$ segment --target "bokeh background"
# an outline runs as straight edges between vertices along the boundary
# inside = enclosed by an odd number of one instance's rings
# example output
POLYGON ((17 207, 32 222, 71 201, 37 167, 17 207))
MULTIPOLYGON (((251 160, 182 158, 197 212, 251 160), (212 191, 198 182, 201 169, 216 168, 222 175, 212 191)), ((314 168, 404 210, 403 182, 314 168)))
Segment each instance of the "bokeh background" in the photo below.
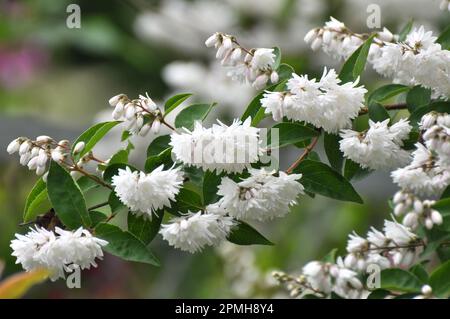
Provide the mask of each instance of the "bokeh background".
MULTIPOLYGON (((367 32, 367 5, 378 4, 381 8, 381 23, 396 33, 410 19, 437 32, 450 22, 449 12, 439 11, 439 0, 171 0, 165 1, 125 0, 108 1, 0 0, 0 150, 0 263, 4 265, 3 278, 20 270, 11 256, 9 244, 15 233, 26 231, 26 227, 19 226, 26 196, 37 177, 18 164, 18 159, 5 153, 7 144, 18 135, 33 137, 44 134, 60 139, 65 138, 73 139, 95 121, 109 119, 108 98, 118 93, 126 93, 131 96, 147 92, 158 102, 176 92, 192 92, 199 101, 218 101, 219 106, 211 118, 219 116, 226 121, 240 115, 255 93, 251 87, 231 82, 203 43, 209 34, 219 31, 237 35, 246 47, 281 47, 284 61, 295 67, 297 73, 321 74, 323 65, 339 68, 340 63, 321 53, 312 53, 302 39, 309 29, 323 24, 331 15, 343 21, 356 32, 367 32), (66 25, 67 7, 72 2, 81 7, 81 29, 69 29, 66 25)), ((285 292, 273 284, 269 274, 274 268, 296 272, 308 260, 320 258, 335 246, 344 249, 347 235, 352 229, 363 234, 370 225, 380 226, 389 211, 386 201, 395 190, 387 173, 375 173, 354 185, 364 198, 365 205, 340 202, 318 196, 313 200, 306 196, 299 197, 299 203, 286 218, 255 226, 277 245, 261 247, 245 247, 228 244, 192 255, 172 249, 159 237, 150 245, 162 262, 161 268, 123 262, 108 254, 98 269, 82 272, 82 289, 68 289, 63 281, 38 285, 28 293, 27 297, 54 298, 148 298, 285 297, 285 292)), ((120 146, 119 132, 112 132, 104 142, 96 148, 96 152, 106 157, 120 146)), ((145 149, 152 137, 136 141, 137 148, 133 157, 137 165, 141 165, 145 149)), ((383 84, 383 80, 368 69, 362 80, 368 88, 383 84)), ((281 166, 286 166, 301 150, 291 150, 282 154, 281 166)), ((94 202, 101 194, 93 194, 89 200, 94 202)))

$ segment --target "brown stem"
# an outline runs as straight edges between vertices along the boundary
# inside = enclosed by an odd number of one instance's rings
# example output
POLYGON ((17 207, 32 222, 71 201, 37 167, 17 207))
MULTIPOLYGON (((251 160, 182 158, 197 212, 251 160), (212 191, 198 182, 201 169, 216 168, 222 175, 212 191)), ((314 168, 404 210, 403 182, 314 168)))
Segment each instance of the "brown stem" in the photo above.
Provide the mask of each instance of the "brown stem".
POLYGON ((314 137, 310 144, 305 148, 303 153, 299 156, 295 162, 291 164, 291 165, 286 171, 287 174, 290 174, 306 157, 314 148, 316 145, 320 136, 321 135, 314 137))
POLYGON ((240 45, 238 41, 237 40, 233 38, 232 41, 234 43, 243 51, 248 54, 252 56, 254 55, 251 51, 240 45))
POLYGON ((112 190, 114 190, 114 188, 110 185, 106 183, 102 180, 96 176, 88 173, 82 169, 77 166, 76 166, 72 169, 79 172, 85 176, 89 178, 99 184, 103 186, 112 190))
POLYGON ((161 120, 160 118, 161 123, 166 126, 170 129, 174 131, 176 130, 173 126, 167 123, 164 119, 163 117, 161 120))
MULTIPOLYGON (((395 104, 386 105, 383 107, 387 110, 396 110, 405 109, 407 108, 407 104, 405 103, 399 103, 395 104)), ((359 115, 363 115, 368 113, 369 112, 369 108, 367 107, 365 107, 360 110, 359 115)))
POLYGON ((104 202, 93 206, 89 208, 88 209, 88 210, 92 210, 103 207, 109 204, 108 202, 104 202))

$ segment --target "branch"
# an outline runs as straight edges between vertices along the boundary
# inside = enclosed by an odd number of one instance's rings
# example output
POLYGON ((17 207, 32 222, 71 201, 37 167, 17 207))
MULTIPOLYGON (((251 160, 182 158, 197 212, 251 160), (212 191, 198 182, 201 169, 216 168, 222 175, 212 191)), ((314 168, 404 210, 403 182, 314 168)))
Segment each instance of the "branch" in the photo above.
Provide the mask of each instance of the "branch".
POLYGON ((306 157, 314 148, 316 145, 320 136, 321 135, 314 137, 311 142, 305 149, 304 151, 297 159, 286 171, 287 174, 290 174, 306 157))
MULTIPOLYGON (((405 103, 399 103, 395 104, 386 105, 383 107, 387 110, 396 110, 405 109, 407 108, 407 104, 405 103)), ((369 112, 369 108, 367 107, 365 107, 360 110, 359 115, 363 115, 368 113, 369 112)))

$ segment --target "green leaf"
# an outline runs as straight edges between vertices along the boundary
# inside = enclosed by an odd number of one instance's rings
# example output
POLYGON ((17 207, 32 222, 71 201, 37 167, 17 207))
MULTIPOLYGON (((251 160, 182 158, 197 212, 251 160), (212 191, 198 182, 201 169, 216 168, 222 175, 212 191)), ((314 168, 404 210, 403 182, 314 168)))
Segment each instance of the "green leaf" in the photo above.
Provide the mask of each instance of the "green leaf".
POLYGON ((345 159, 344 172, 344 177, 349 180, 357 180, 362 178, 368 175, 372 172, 371 170, 362 168, 359 164, 349 159, 345 159))
POLYGON ((268 147, 273 148, 279 148, 300 142, 315 136, 319 135, 318 131, 297 123, 286 122, 282 122, 277 124, 272 127, 268 133, 268 147), (278 140, 272 142, 271 138, 272 136, 272 131, 276 137, 276 128, 278 131, 278 140))
POLYGON ((447 187, 444 191, 441 196, 441 199, 448 198, 450 197, 450 186, 447 186, 447 187))
POLYGON ((338 250, 337 248, 334 248, 326 255, 322 258, 322 261, 326 263, 335 263, 336 261, 338 250))
POLYGON ((339 74, 339 78, 341 79, 343 83, 354 81, 361 75, 364 70, 366 63, 370 47, 375 36, 375 34, 373 34, 350 56, 344 64, 339 74))
POLYGON ((195 121, 203 121, 207 116, 211 110, 216 104, 212 103, 213 104, 197 104, 191 105, 187 107, 180 112, 175 119, 175 128, 181 128, 183 127, 187 129, 192 130, 194 126, 195 121))
POLYGON ((441 265, 431 273, 429 283, 432 288, 433 294, 437 296, 442 298, 446 298, 450 297, 450 260, 441 265))
POLYGON ((440 34, 436 42, 441 44, 443 50, 450 50, 450 25, 448 25, 444 31, 440 34))
POLYGON ((104 246, 104 250, 111 254, 128 261, 147 263, 156 266, 160 265, 158 260, 146 246, 146 245, 137 238, 130 232, 121 230, 118 226, 102 223, 95 228, 95 235, 100 238, 108 241, 108 245, 104 246))
POLYGON ((376 89, 369 95, 367 104, 368 103, 369 104, 372 102, 376 102, 381 103, 391 98, 407 91, 410 89, 409 87, 404 85, 398 84, 389 84, 380 87, 376 89))
MULTIPOLYGON (((251 101, 244 112, 244 113, 241 118, 241 121, 244 121, 249 117, 253 118, 251 119, 253 120, 257 114, 260 109, 262 109, 260 100, 263 98, 264 91, 256 95, 251 101)), ((275 85, 270 86, 265 90, 269 91, 273 91, 277 86, 277 84, 273 84, 275 85)))
POLYGON ((100 223, 105 222, 107 219, 108 218, 106 214, 99 211, 90 211, 90 215, 92 223, 92 227, 94 227, 100 223))
POLYGON ((409 272, 401 269, 384 269, 380 274, 381 282, 381 286, 380 288, 393 291, 410 292, 421 292, 422 283, 416 276, 409 272))
POLYGON ((390 292, 388 290, 382 289, 375 289, 375 290, 371 292, 367 298, 368 299, 383 299, 390 295, 390 292))
POLYGON ((246 223, 241 221, 238 221, 236 226, 233 227, 227 239, 231 242, 238 245, 272 245, 274 244, 267 239, 256 230, 252 227, 246 223))
POLYGON ((208 170, 204 173, 203 180, 203 203, 205 206, 209 204, 217 202, 219 196, 217 195, 218 187, 221 182, 222 175, 216 175, 216 173, 208 170))
POLYGON ((275 61, 273 67, 274 71, 275 70, 280 66, 281 62, 281 52, 280 48, 276 47, 273 47, 273 52, 275 55, 275 61))
POLYGON ((375 102, 371 102, 368 107, 369 111, 369 118, 375 122, 381 122, 387 119, 390 119, 389 113, 387 111, 380 103, 375 102))
POLYGON ((344 161, 343 154, 340 150, 340 146, 339 141, 341 140, 340 136, 334 134, 326 133, 324 135, 324 144, 325 152, 329 161, 330 165, 338 172, 340 173, 342 169, 343 163, 344 161))
POLYGON ((129 209, 120 201, 120 200, 117 196, 114 191, 112 191, 109 196, 108 199, 108 205, 109 205, 111 210, 111 214, 115 214, 119 212, 121 210, 125 208, 129 209))
POLYGON ((164 113, 164 117, 166 116, 178 106, 192 95, 191 93, 182 93, 171 97, 165 103, 165 108, 164 106, 165 111, 164 113))
POLYGON ((413 26, 413 19, 410 19, 407 24, 403 27, 399 33, 399 40, 397 41, 401 42, 405 41, 407 36, 411 31, 413 26))
POLYGON ((128 163, 128 159, 129 153, 127 150, 120 150, 112 156, 108 162, 108 165, 120 163, 128 163))
POLYGON ((143 216, 139 216, 132 212, 128 212, 128 231, 145 244, 148 245, 155 237, 158 234, 163 217, 164 213, 164 210, 159 210, 156 214, 152 214, 152 218, 151 220, 143 216))
POLYGON ((174 215, 180 215, 180 213, 185 214, 189 212, 197 212, 204 209, 201 196, 197 193, 192 190, 184 188, 181 188, 178 194, 176 195, 175 200, 170 207, 166 207, 167 211, 174 215))
POLYGON ((27 197, 24 210, 23 217, 24 222, 28 222, 33 220, 39 215, 48 211, 51 207, 51 205, 47 195, 47 186, 45 182, 40 178, 33 187, 31 191, 27 197))
POLYGON ((348 180, 326 164, 311 160, 303 160, 294 171, 296 173, 301 173, 303 177, 299 180, 304 185, 306 191, 319 194, 328 197, 339 200, 348 201, 359 203, 363 203, 363 201, 348 180))
MULTIPOLYGON (((295 71, 292 66, 288 65, 289 64, 282 63, 277 70, 277 72, 279 76, 279 81, 280 83, 285 81, 291 78, 293 73, 295 73, 295 71)), ((267 90, 270 90, 268 87, 267 90)))
POLYGON ((150 144, 147 149, 147 157, 153 156, 159 154, 165 150, 172 147, 168 144, 171 140, 170 135, 163 135, 156 137, 150 144))
POLYGON ((91 224, 91 220, 88 212, 83 194, 81 190, 67 171, 54 161, 51 161, 47 182, 48 196, 57 215, 63 224, 70 229, 75 229, 81 226, 89 227, 91 224))
POLYGON ((112 121, 106 122, 99 123, 93 126, 81 134, 73 144, 74 148, 78 142, 84 142, 85 146, 83 150, 79 153, 73 156, 75 159, 79 159, 93 149, 93 148, 97 143, 99 141, 115 126, 121 122, 119 121, 112 121))
POLYGON ((167 149, 161 153, 161 154, 148 157, 145 163, 145 172, 148 173, 152 171, 161 165, 163 165, 166 169, 170 168, 173 164, 172 158, 171 155, 171 148, 167 149))
POLYGON ((411 267, 409 271, 417 277, 422 283, 423 284, 427 284, 428 282, 429 277, 427 272, 423 266, 422 264, 417 264, 412 267, 411 267))
POLYGON ((80 176, 82 177, 78 178, 76 182, 82 191, 83 193, 87 193, 89 191, 98 187, 100 185, 90 178, 89 178, 86 176, 80 176))
POLYGON ((406 99, 407 106, 409 111, 412 112, 417 109, 421 107, 425 106, 429 104, 431 100, 431 90, 429 89, 424 88, 421 86, 414 86, 408 93, 406 99))

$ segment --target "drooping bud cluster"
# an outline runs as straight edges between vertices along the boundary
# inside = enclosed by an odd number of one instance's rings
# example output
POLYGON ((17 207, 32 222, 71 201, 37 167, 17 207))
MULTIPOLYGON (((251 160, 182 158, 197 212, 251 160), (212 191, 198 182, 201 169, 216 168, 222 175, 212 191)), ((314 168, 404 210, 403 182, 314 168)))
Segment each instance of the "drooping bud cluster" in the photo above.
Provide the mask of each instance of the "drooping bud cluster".
POLYGON ((234 36, 218 32, 216 32, 207 39, 205 43, 207 47, 214 47, 217 49, 216 58, 220 60, 222 65, 229 68, 228 75, 234 80, 251 83, 258 90, 264 88, 268 82, 277 83, 279 79, 278 73, 274 70, 275 58, 274 49, 266 48, 259 48, 247 50, 239 45, 234 36))
POLYGON ((432 200, 421 200, 413 194, 403 191, 399 191, 393 196, 394 212, 395 216, 404 216, 402 223, 406 226, 413 230, 417 229, 420 224, 424 224, 427 229, 431 229, 435 225, 442 225, 443 219, 441 215, 433 206, 436 202, 432 200))
POLYGON ((37 226, 25 235, 16 234, 16 239, 12 240, 10 245, 13 250, 12 256, 18 257, 16 263, 20 263, 26 271, 30 271, 39 268, 49 269, 51 281, 65 277, 65 271, 70 271, 72 266, 77 266, 83 269, 88 269, 92 266, 97 267, 96 259, 102 259, 103 256, 102 247, 108 245, 107 241, 94 237, 88 230, 81 228, 75 231, 67 231, 56 227, 54 232, 37 226))
MULTIPOLYGON (((368 38, 368 34, 357 34, 348 29, 343 22, 331 17, 330 21, 326 22, 324 26, 320 28, 316 28, 309 31, 304 38, 305 42, 311 45, 312 50, 316 51, 321 48, 324 52, 337 59, 346 59, 368 38)), ((394 41, 397 37, 390 32, 386 27, 382 31, 377 33, 369 50, 369 60, 376 56, 384 42, 389 42, 394 41)))
POLYGON ((298 121, 305 121, 319 128, 323 128, 327 132, 336 133, 341 129, 351 127, 351 120, 356 117, 363 106, 364 96, 367 91, 363 86, 358 86, 358 80, 342 84, 334 69, 327 70, 326 67, 319 82, 315 79, 309 80, 307 75, 300 75, 294 74, 287 84, 289 91, 285 92, 266 92, 261 100, 261 104, 265 109, 266 114, 271 113, 275 121, 279 121, 284 117, 298 121))
POLYGON ((342 138, 340 141, 340 149, 346 157, 359 164, 362 168, 379 169, 394 168, 407 164, 409 160, 409 152, 402 149, 403 141, 407 138, 412 127, 410 126, 408 121, 403 119, 389 127, 388 124, 390 120, 388 119, 382 122, 374 122, 369 119, 369 129, 363 132, 359 132, 351 130, 342 130, 340 135, 342 138))
POLYGON ((138 99, 130 100, 126 94, 118 94, 110 99, 109 103, 114 109, 112 116, 115 120, 122 120, 126 122, 126 130, 133 134, 138 134, 145 137, 151 130, 155 135, 159 132, 161 124, 161 111, 154 102, 148 95, 144 96, 140 95, 138 99))
POLYGON ((46 172, 49 159, 53 156, 53 152, 63 146, 63 141, 60 141, 61 145, 52 138, 48 136, 40 136, 35 139, 37 140, 32 140, 26 137, 19 137, 12 141, 7 147, 7 153, 12 154, 18 152, 20 156, 20 165, 27 166, 31 170, 35 170, 36 174, 40 176, 46 172))
POLYGON ((424 131, 422 135, 424 142, 428 149, 434 152, 438 155, 439 159, 439 165, 450 166, 450 115, 434 112, 430 112, 423 117, 420 124, 420 128, 424 131))
POLYGON ((365 238, 359 236, 355 233, 349 235, 347 246, 347 255, 343 257, 338 257, 335 263, 318 261, 312 261, 305 265, 300 276, 294 277, 278 272, 272 274, 281 283, 288 283, 287 287, 290 291, 292 296, 296 297, 300 295, 313 294, 320 297, 327 297, 333 292, 343 298, 363 298, 370 294, 359 278, 367 273, 369 265, 377 265, 380 269, 395 268, 402 268, 407 269, 416 262, 423 249, 423 242, 408 228, 396 222, 385 220, 384 232, 379 231, 372 227, 365 238))

